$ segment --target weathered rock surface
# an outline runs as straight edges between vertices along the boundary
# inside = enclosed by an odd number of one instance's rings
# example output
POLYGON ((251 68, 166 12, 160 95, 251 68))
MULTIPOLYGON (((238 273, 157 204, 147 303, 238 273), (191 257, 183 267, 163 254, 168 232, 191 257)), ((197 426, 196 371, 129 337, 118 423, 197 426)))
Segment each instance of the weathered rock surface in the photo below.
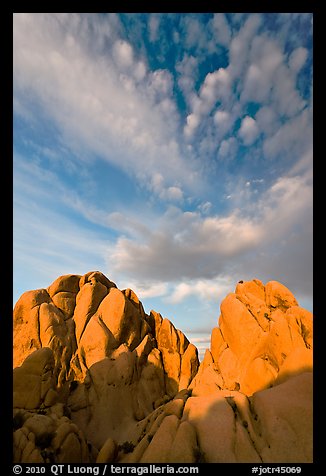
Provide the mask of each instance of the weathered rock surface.
POLYGON ((259 279, 247 282, 238 282, 235 293, 231 293, 221 302, 221 313, 219 321, 219 327, 212 329, 211 348, 207 352, 196 377, 191 384, 194 395, 209 393, 214 385, 221 389, 238 390, 249 396, 258 391, 264 389, 302 372, 312 370, 312 314, 300 307, 291 292, 283 285, 274 281, 269 282, 265 287, 259 279))
POLYGON ((212 330, 211 345, 199 366, 197 348, 170 321, 154 311, 147 315, 135 293, 129 289, 120 291, 117 286, 98 271, 82 275, 62 275, 47 288, 24 293, 14 308, 14 461, 30 463, 117 462, 129 463, 270 462, 312 462, 312 314, 300 307, 291 292, 282 284, 272 281, 265 285, 259 280, 239 282, 234 293, 229 294, 222 302, 219 326, 212 330))

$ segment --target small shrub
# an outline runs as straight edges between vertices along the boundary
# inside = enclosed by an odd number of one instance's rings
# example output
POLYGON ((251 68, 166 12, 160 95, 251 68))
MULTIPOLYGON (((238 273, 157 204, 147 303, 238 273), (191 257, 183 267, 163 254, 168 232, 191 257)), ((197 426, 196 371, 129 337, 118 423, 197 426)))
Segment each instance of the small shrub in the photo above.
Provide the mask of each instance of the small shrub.
POLYGON ((194 450, 195 462, 198 463, 205 463, 205 453, 201 451, 202 450, 198 447, 197 446, 194 450))
POLYGON ((42 450, 48 448, 51 444, 54 434, 50 432, 46 432, 35 436, 35 445, 42 449, 42 450))
POLYGON ((13 430, 15 431, 22 427, 24 423, 24 416, 22 412, 20 411, 18 411, 13 418, 13 430))
POLYGON ((70 392, 72 392, 77 389, 78 385, 78 381, 74 380, 70 382, 70 384, 69 388, 70 392))
POLYGON ((71 412, 70 408, 66 405, 64 405, 63 408, 63 415, 66 417, 71 418, 71 412))
POLYGON ((118 446, 119 451, 123 451, 125 453, 130 453, 134 451, 135 446, 132 442, 128 441, 125 441, 124 443, 118 446))
POLYGON ((148 434, 147 437, 148 442, 150 443, 152 441, 153 437, 153 435, 152 434, 148 434))
POLYGON ((245 420, 244 419, 242 423, 244 427, 244 428, 248 428, 248 422, 245 420))

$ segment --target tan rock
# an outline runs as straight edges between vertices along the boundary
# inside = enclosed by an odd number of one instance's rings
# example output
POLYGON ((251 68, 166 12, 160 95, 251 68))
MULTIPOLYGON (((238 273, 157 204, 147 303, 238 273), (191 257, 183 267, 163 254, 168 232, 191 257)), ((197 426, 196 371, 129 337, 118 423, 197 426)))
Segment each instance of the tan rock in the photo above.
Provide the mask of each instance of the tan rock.
POLYGON ((81 276, 79 275, 67 274, 69 275, 63 275, 57 278, 47 289, 48 294, 53 298, 57 293, 64 292, 72 293, 76 295, 79 291, 79 283, 81 276))
POLYGON ((52 347, 54 336, 61 342, 62 348, 65 347, 65 343, 67 332, 67 330, 62 312, 52 303, 42 303, 39 310, 40 332, 40 338, 43 347, 52 347))
POLYGON ((292 306, 297 306, 298 304, 295 298, 291 292, 287 287, 280 283, 276 281, 271 281, 266 284, 265 288, 266 298, 266 304, 271 307, 278 308, 285 311, 292 306))
POLYGON ((78 353, 80 357, 80 361, 87 370, 94 364, 106 358, 117 345, 117 343, 113 335, 102 320, 100 316, 97 315, 92 317, 85 329, 84 333, 83 333, 79 343, 78 353))
POLYGON ((140 460, 141 463, 165 463, 169 462, 169 454, 180 422, 178 418, 174 415, 170 415, 165 417, 160 426, 158 430, 149 444, 140 460))
POLYGON ((312 372, 313 368, 313 355, 312 350, 304 347, 300 347, 294 349, 286 358, 283 363, 275 380, 275 385, 283 382, 293 376, 298 375, 305 372, 312 372))
POLYGON ((80 289, 87 283, 91 283, 95 284, 95 282, 98 282, 102 284, 107 287, 107 289, 114 287, 115 289, 116 285, 116 284, 108 279, 104 274, 98 271, 90 271, 81 277, 79 281, 79 285, 80 289))
POLYGON ((42 402, 42 384, 48 381, 50 382, 50 386, 54 384, 53 378, 54 360, 52 351, 48 348, 42 348, 29 355, 21 366, 14 369, 13 374, 13 402, 15 408, 36 409, 42 402))
POLYGON ((59 292, 53 296, 52 300, 55 306, 61 311, 63 315, 66 320, 72 318, 75 309, 76 303, 76 296, 74 293, 68 292, 59 292))
POLYGON ((138 346, 141 340, 141 330, 142 318, 139 311, 125 296, 121 291, 115 288, 112 288, 107 296, 102 301, 98 309, 97 314, 105 324, 119 344, 126 343, 131 350, 138 346))
POLYGON ((313 343, 313 317, 312 313, 298 306, 293 306, 288 308, 286 312, 286 318, 292 330, 291 333, 292 337, 299 335, 303 340, 304 344, 308 349, 312 349, 313 343))
POLYGON ((251 347, 257 344, 264 332, 255 319, 245 306, 242 304, 234 293, 230 293, 221 303, 221 316, 219 322, 219 326, 226 342, 233 353, 239 358, 246 359, 248 357, 248 343, 251 342, 251 347))
POLYGON ((39 306, 43 303, 47 303, 51 301, 51 298, 45 289, 38 290, 25 292, 16 303, 13 316, 14 339, 13 346, 13 362, 15 368, 21 365, 26 357, 42 346, 39 334, 39 306))
POLYGON ((108 438, 102 447, 100 451, 97 456, 96 463, 106 463, 114 461, 114 459, 117 453, 117 446, 115 442, 112 438, 108 438))
POLYGON ((227 345, 225 341, 221 332, 220 328, 216 327, 215 326, 212 330, 211 337, 211 347, 210 351, 214 361, 218 362, 220 355, 227 347, 227 345))
POLYGON ((197 348, 193 344, 189 343, 185 351, 182 356, 181 361, 181 366, 179 386, 179 390, 186 389, 196 374, 199 366, 198 353, 197 348))
POLYGON ((313 422, 312 413, 313 408, 312 393, 313 388, 312 383, 312 372, 307 372, 291 378, 281 384, 269 389, 254 394, 251 398, 251 403, 254 410, 258 416, 257 426, 263 434, 263 439, 264 443, 258 448, 260 454, 264 462, 287 463, 304 463, 312 462, 313 454, 313 437, 312 426, 313 422))
POLYGON ((196 429, 198 443, 202 462, 216 463, 239 462, 259 462, 260 458, 253 446, 251 441, 244 431, 243 426, 237 424, 234 411, 232 407, 225 398, 223 392, 216 392, 210 395, 198 397, 189 397, 184 410, 183 421, 189 421, 196 429))
POLYGON ((165 349, 171 353, 174 353, 179 350, 180 343, 178 334, 176 329, 173 325, 168 319, 164 318, 162 322, 158 333, 157 334, 157 341, 159 350, 165 349))
POLYGON ((170 321, 154 311, 147 316, 139 299, 131 289, 121 291, 100 272, 61 276, 46 289, 25 293, 14 308, 14 355, 16 367, 14 371, 14 461, 35 463, 140 462, 166 463, 235 462, 307 462, 312 460, 312 314, 300 308, 289 290, 279 283, 272 281, 265 286, 258 280, 239 282, 234 293, 229 294, 222 302, 219 327, 213 328, 210 347, 199 367, 197 348, 170 321))
POLYGON ((81 463, 85 462, 82 458, 82 452, 81 443, 76 433, 70 432, 62 443, 59 449, 59 452, 57 456, 57 463, 81 463))
POLYGON ((153 310, 152 311, 151 309, 150 314, 147 318, 147 320, 150 326, 152 334, 156 337, 158 335, 160 327, 162 323, 163 320, 162 315, 153 310))
POLYGON ((259 279, 254 279, 250 281, 242 281, 237 283, 235 292, 239 298, 243 297, 245 302, 246 301, 249 305, 252 298, 253 297, 263 301, 265 301, 265 287, 263 283, 259 279))
POLYGON ((182 415, 185 402, 184 400, 180 398, 181 399, 174 399, 171 401, 165 404, 164 409, 164 414, 167 415, 176 415, 180 419, 182 415))
POLYGON ((24 426, 32 432, 33 432, 36 437, 41 439, 45 436, 49 434, 53 434, 54 436, 55 425, 54 421, 48 416, 39 414, 36 414, 30 418, 25 422, 24 426))
POLYGON ((194 463, 198 462, 200 452, 197 444, 197 440, 195 428, 187 421, 183 421, 179 426, 176 433, 168 458, 168 462, 173 463, 194 463))
POLYGON ((86 326, 91 318, 95 313, 104 297, 107 295, 108 291, 107 287, 103 284, 99 282, 92 283, 90 282, 83 285, 80 291, 77 296, 76 300, 76 304, 74 312, 75 333, 77 342, 79 342, 85 330, 86 326))

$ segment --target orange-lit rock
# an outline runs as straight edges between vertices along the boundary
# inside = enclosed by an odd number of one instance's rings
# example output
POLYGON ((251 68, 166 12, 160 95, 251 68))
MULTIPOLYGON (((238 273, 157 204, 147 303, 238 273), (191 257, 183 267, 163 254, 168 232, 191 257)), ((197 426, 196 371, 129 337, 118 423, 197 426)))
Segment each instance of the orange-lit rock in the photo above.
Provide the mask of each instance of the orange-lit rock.
MULTIPOLYGON (((219 321, 219 328, 213 328, 211 342, 211 354, 214 361, 212 367, 224 383, 224 388, 237 389, 248 395, 271 386, 276 382, 283 381, 288 377, 312 368, 312 314, 300 307, 291 292, 283 284, 271 280, 265 287, 259 279, 247 282, 241 282, 237 284, 235 293, 231 293, 221 302, 221 313, 219 321), (295 352, 296 358, 290 356, 295 352)), ((203 393, 196 385, 201 385, 202 380, 196 378, 191 385, 195 393, 203 393)), ((211 372, 211 377, 206 377, 204 384, 206 388, 210 379, 215 386, 217 382, 215 375, 211 372)), ((202 362, 198 374, 198 376, 207 364, 202 362)))
POLYGON ((238 283, 235 290, 222 301, 218 326, 212 329, 211 344, 199 366, 197 348, 170 321, 154 311, 147 315, 138 297, 131 289, 119 290, 116 285, 99 271, 92 271, 83 275, 62 275, 47 288, 24 293, 14 308, 14 463, 86 463, 90 462, 153 463, 247 462, 256 463, 312 462, 312 368, 313 330, 311 313, 300 307, 291 292, 283 284, 273 281, 265 285, 259 280, 238 283))

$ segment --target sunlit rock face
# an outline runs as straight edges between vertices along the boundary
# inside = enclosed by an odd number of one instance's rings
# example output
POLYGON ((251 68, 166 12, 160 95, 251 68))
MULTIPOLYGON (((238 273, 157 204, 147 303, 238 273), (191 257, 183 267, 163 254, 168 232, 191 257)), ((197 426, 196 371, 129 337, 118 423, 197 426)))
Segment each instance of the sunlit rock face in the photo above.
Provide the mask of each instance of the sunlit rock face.
POLYGON ((25 292, 15 305, 14 316, 14 461, 30 463, 57 462, 195 463, 206 462, 312 462, 312 314, 300 307, 291 292, 282 284, 272 281, 264 285, 258 280, 237 283, 236 290, 223 300, 218 326, 212 330, 211 345, 199 366, 197 348, 170 321, 154 311, 146 314, 141 302, 131 289, 119 290, 115 283, 97 271, 85 274, 60 276, 48 288, 25 292))

